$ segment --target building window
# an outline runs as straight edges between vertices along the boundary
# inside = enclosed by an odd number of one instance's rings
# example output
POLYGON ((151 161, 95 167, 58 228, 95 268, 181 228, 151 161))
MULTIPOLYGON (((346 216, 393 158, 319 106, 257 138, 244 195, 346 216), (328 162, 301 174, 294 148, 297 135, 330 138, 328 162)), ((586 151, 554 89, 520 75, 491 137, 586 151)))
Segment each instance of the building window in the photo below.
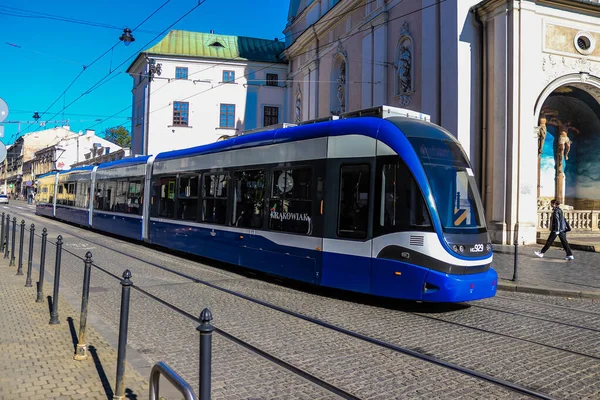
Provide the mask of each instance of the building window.
POLYGON ((264 109, 264 126, 274 125, 279 123, 278 117, 278 113, 279 107, 265 106, 264 109))
POLYGON ((269 86, 278 86, 278 74, 267 73, 266 76, 266 85, 269 86))
POLYGON ((176 71, 175 78, 178 79, 188 79, 188 68, 186 67, 176 67, 176 71))
POLYGON ((233 128, 235 120, 235 105, 231 104, 220 104, 220 127, 225 128, 233 128))
POLYGON ((189 126, 189 102, 173 102, 173 126, 189 126))
POLYGON ((226 83, 233 83, 235 80, 235 72, 233 71, 223 71, 223 82, 226 83))

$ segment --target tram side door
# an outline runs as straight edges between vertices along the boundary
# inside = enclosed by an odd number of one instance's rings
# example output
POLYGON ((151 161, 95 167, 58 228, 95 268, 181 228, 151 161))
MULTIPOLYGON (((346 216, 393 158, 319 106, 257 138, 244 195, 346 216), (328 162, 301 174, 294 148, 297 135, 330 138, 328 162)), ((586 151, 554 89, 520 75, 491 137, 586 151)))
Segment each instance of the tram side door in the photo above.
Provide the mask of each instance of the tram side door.
POLYGON ((371 282, 372 224, 374 179, 374 157, 361 157, 359 158, 331 158, 327 160, 327 186, 325 195, 326 203, 325 219, 323 241, 323 255, 321 285, 365 293, 370 291, 371 282))

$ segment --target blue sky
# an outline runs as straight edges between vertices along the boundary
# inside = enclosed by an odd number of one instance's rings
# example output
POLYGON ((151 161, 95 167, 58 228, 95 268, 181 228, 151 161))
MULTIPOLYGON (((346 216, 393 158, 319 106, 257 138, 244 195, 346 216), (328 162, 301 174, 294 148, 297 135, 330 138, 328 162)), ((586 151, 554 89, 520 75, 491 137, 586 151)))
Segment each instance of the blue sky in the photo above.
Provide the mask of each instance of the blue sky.
MULTIPOLYGON (((8 105, 10 112, 6 121, 32 121, 33 112, 38 111, 42 121, 60 121, 68 119, 72 130, 77 131, 90 128, 100 132, 112 126, 122 125, 130 130, 130 109, 113 118, 99 122, 132 104, 132 78, 124 72, 138 53, 160 40, 168 31, 154 39, 161 32, 198 4, 198 0, 171 0, 132 34, 136 40, 127 47, 120 43, 114 49, 84 71, 83 66, 88 65, 118 42, 124 27, 134 28, 168 0, 107 0, 100 2, 73 0, 42 1, 38 0, 1 0, 0 5, 0 96, 8 105), (105 79, 111 79, 69 106, 68 105, 90 88, 111 71, 115 71, 105 79), (81 72, 81 75, 70 88, 47 112, 43 114, 81 72), (53 19, 55 17, 80 20, 85 23, 74 23, 53 19), (14 15, 28 15, 36 18, 23 17, 14 15), (121 67, 114 69, 130 57, 121 67), (87 23, 102 25, 92 26, 87 23)), ((262 0, 258 2, 245 0, 207 0, 170 29, 176 29, 206 32, 213 30, 217 33, 273 39, 283 37, 289 2, 285 0, 262 0)), ((14 143, 18 130, 18 124, 4 124, 5 135, 1 140, 6 144, 14 143)), ((62 124, 49 123, 44 127, 22 123, 21 134, 62 124)))

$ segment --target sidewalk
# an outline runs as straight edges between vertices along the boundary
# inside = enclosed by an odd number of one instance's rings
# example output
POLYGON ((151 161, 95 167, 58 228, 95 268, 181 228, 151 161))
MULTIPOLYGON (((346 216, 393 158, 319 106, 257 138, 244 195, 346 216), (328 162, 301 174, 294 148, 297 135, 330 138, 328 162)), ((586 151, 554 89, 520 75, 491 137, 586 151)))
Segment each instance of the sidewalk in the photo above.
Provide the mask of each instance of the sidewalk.
MULTIPOLYGON (((44 285, 44 303, 36 303, 36 291, 37 273, 32 277, 33 287, 25 287, 26 275, 16 276, 16 267, 8 267, 9 260, 0 257, 0 322, 0 399, 6 400, 19 399, 33 400, 38 399, 112 399, 116 376, 117 351, 108 344, 89 324, 87 329, 88 359, 83 361, 73 360, 79 327, 80 311, 74 309, 61 299, 58 306, 59 324, 49 326, 50 310, 48 298, 52 293, 52 282, 46 281, 44 285)), ((126 398, 146 398, 148 394, 148 383, 130 365, 126 364, 125 371, 126 398)))
POLYGON ((499 276, 498 289, 505 290, 561 296, 600 299, 600 253, 590 251, 590 245, 600 250, 600 243, 586 242, 574 238, 573 240, 569 239, 575 259, 570 261, 565 260, 565 253, 557 239, 558 246, 552 246, 543 258, 538 258, 534 253, 542 248, 543 244, 519 246, 517 256, 517 282, 512 281, 515 267, 515 246, 493 245, 494 251, 494 258, 492 264, 499 276))

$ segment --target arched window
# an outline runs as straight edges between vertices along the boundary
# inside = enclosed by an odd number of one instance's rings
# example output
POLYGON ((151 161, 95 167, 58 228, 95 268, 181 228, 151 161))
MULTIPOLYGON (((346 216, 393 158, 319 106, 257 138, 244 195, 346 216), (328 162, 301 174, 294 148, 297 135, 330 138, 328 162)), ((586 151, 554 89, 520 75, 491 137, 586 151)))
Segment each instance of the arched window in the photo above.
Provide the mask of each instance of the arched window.
POLYGON ((414 45, 413 39, 408 30, 408 23, 405 22, 399 38, 398 43, 396 48, 394 65, 395 71, 395 76, 394 95, 400 98, 400 104, 404 106, 408 105, 410 102, 410 95, 415 92, 414 83, 414 67, 413 63, 414 45))
POLYGON ((347 56, 346 52, 340 47, 337 54, 334 57, 330 78, 330 110, 332 115, 338 115, 347 111, 348 93, 348 79, 347 56))

